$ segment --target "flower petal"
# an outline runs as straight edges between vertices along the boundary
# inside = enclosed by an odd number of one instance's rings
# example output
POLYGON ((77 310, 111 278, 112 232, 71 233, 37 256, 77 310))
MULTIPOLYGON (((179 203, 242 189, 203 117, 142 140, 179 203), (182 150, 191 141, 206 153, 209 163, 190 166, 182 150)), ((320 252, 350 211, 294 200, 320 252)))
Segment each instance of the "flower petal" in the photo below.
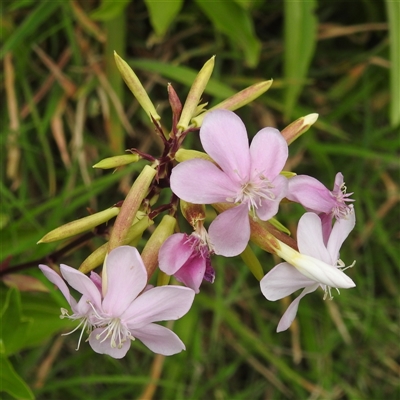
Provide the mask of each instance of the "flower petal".
POLYGON ((250 225, 249 221, 248 208, 246 204, 242 204, 227 210, 218 215, 211 224, 209 228, 209 237, 212 244, 214 246, 215 254, 230 257, 235 256, 243 252, 250 238, 250 225))
POLYGON ((58 287, 59 289, 62 293, 73 310, 75 308, 77 304, 76 300, 72 297, 68 288, 63 279, 52 269, 45 265, 40 264, 39 267, 48 280, 58 287))
POLYGON ((182 162, 173 168, 170 179, 171 190, 180 198, 186 201, 196 204, 209 204, 221 202, 226 202, 228 198, 236 198, 237 193, 240 188, 240 184, 231 180, 227 175, 211 162, 203 159, 192 159, 182 162))
POLYGON ((339 259, 339 251, 344 241, 348 236, 353 229, 356 221, 354 208, 352 207, 350 213, 346 217, 336 220, 331 232, 330 236, 328 240, 327 248, 329 253, 333 259, 339 259))
POLYGON ((283 298, 293 293, 298 290, 306 287, 315 285, 315 281, 308 278, 302 274, 294 267, 288 263, 284 262, 279 264, 272 269, 261 279, 260 284, 261 290, 263 294, 268 300, 273 301, 283 298))
POLYGON ((278 332, 284 331, 288 329, 292 323, 297 313, 298 308, 300 300, 307 294, 312 292, 316 290, 318 286, 320 285, 316 284, 312 286, 310 286, 305 288, 302 292, 289 306, 287 310, 286 310, 278 324, 277 331, 278 332))
POLYGON ((301 254, 300 254, 294 259, 290 260, 290 264, 296 267, 302 274, 315 281, 328 286, 338 288, 350 288, 356 286, 352 279, 339 269, 313 257, 301 254))
POLYGON ((122 316, 127 326, 131 329, 138 329, 147 324, 158 321, 173 320, 180 318, 188 312, 193 302, 195 294, 192 289, 180 286, 159 286, 146 291, 136 298, 122 316))
POLYGON ((245 126, 240 118, 233 112, 226 110, 215 110, 206 114, 200 130, 200 139, 204 149, 210 156, 230 178, 234 182, 238 182, 241 180, 247 181, 250 177, 250 158, 248 138, 245 126))
POLYGON ((92 348, 96 353, 101 354, 106 354, 116 359, 120 359, 124 357, 128 351, 131 345, 131 339, 124 342, 121 348, 111 346, 111 337, 109 337, 103 341, 103 339, 101 336, 98 340, 95 335, 101 334, 104 330, 104 328, 97 328, 90 333, 89 339, 89 343, 92 348))
POLYGON ((186 286, 194 290, 196 294, 199 293, 199 288, 203 280, 206 270, 206 260, 200 255, 194 255, 187 261, 183 267, 174 274, 174 276, 178 281, 183 283, 186 286))
POLYGON ((190 243, 187 242, 188 238, 188 235, 181 233, 176 233, 167 238, 167 239, 162 245, 160 249, 158 258, 159 260, 159 269, 169 275, 172 275, 182 267, 189 258, 193 252, 190 243))
POLYGON ((136 248, 129 246, 120 246, 111 251, 106 258, 105 263, 107 278, 107 292, 104 297, 102 305, 105 312, 117 316, 121 315, 138 295, 145 287, 147 283, 147 272, 139 253, 136 248))
POLYGON ((66 265, 61 264, 60 266, 61 274, 71 287, 72 287, 93 303, 93 306, 100 307, 101 303, 101 294, 96 286, 90 278, 81 272, 77 270, 66 265))
POLYGON ((290 200, 299 203, 308 210, 320 213, 330 213, 335 205, 336 203, 335 199, 330 192, 321 182, 314 178, 306 175, 299 175, 289 179, 288 193, 286 197, 290 200))
POLYGON ((298 224, 297 234, 298 246, 300 253, 313 257, 326 263, 332 265, 336 264, 336 260, 331 257, 324 243, 323 237, 321 220, 318 215, 308 212, 301 217, 298 224))
POLYGON ((158 354, 169 356, 180 352, 186 349, 183 343, 175 333, 168 329, 162 326, 155 324, 149 324, 137 330, 132 330, 131 333, 134 337, 140 340, 146 346, 152 351, 158 354))
POLYGON ((270 219, 277 214, 281 200, 286 196, 288 184, 288 180, 284 177, 279 175, 272 181, 274 187, 272 190, 275 196, 274 200, 264 199, 261 201, 261 205, 256 210, 256 214, 261 220, 265 221, 270 219))
POLYGON ((263 173, 271 182, 282 170, 288 157, 288 146, 286 141, 278 130, 274 128, 268 127, 259 131, 254 137, 250 146, 251 162, 251 170, 253 175, 263 173))

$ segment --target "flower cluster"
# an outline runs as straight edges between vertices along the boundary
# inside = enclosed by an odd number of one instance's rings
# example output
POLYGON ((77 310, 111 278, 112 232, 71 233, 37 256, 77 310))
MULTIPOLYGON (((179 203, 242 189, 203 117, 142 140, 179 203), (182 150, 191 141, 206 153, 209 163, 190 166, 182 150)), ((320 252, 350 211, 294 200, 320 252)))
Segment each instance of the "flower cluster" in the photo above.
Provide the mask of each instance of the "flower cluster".
POLYGON ((85 331, 89 331, 88 342, 95 352, 118 358, 124 357, 134 339, 140 339, 151 351, 170 356, 186 348, 172 331, 153 322, 178 319, 187 313, 203 281, 214 282, 216 274, 212 266, 212 258, 216 256, 233 257, 241 254, 246 264, 260 282, 261 293, 271 302, 303 289, 281 318, 277 330, 283 331, 289 328, 296 315, 301 298, 321 287, 325 294, 324 298, 332 298, 332 289, 350 288, 356 285, 344 272, 347 268, 339 256, 340 248, 355 225, 355 211, 342 174, 337 173, 333 190, 327 188, 315 178, 284 171, 289 152, 288 145, 306 131, 317 119, 316 113, 300 118, 281 131, 271 127, 262 128, 249 142, 246 127, 240 118, 232 112, 266 91, 272 82, 268 81, 255 84, 208 110, 199 101, 212 71, 214 58, 207 62, 196 78, 183 107, 172 86, 168 86, 169 101, 172 109, 172 126, 169 134, 164 131, 157 111, 135 74, 123 60, 116 55, 116 61, 125 81, 149 117, 164 147, 159 158, 132 148, 129 154, 109 158, 96 163, 95 168, 117 168, 142 159, 148 162, 134 182, 125 199, 108 209, 62 226, 47 234, 40 242, 60 240, 100 226, 116 217, 107 243, 97 249, 83 262, 78 270, 61 264, 60 270, 65 281, 82 295, 78 302, 72 297, 64 280, 50 267, 39 265, 44 275, 60 289, 72 309, 72 314, 63 309, 61 317, 80 321, 77 329, 82 328, 79 344, 85 331), (298 223, 297 242, 286 234, 287 230, 275 218, 283 201, 300 203, 307 210, 298 223), (284 260, 265 274, 258 260, 248 245, 249 241, 284 260), (204 152, 182 148, 185 137, 198 130, 204 152), (145 230, 156 224, 140 255, 137 249, 127 245, 141 243, 145 230), (166 197, 159 194, 165 189, 172 191, 170 202, 157 204, 166 197), (218 214, 211 222, 205 206, 210 205, 218 214), (190 233, 181 232, 183 217, 193 229, 190 233), (157 287, 147 284, 158 268, 157 287), (102 276, 92 271, 104 261, 102 276), (171 275, 184 286, 169 285, 171 275))

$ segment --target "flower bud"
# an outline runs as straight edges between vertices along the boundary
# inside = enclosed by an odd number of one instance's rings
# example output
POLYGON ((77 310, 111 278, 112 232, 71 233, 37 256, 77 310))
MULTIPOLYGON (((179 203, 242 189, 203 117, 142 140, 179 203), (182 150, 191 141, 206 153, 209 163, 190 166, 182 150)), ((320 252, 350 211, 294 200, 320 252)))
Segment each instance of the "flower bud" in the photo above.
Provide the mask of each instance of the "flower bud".
POLYGON ((120 211, 120 207, 113 207, 108 209, 91 215, 68 223, 49 232, 41 239, 36 243, 49 243, 55 241, 64 239, 78 234, 89 230, 106 222, 117 215, 120 211))
MULTIPOLYGON (((107 253, 108 243, 105 243, 88 256, 82 263, 78 269, 83 273, 87 273, 99 266, 103 263, 107 253)), ((154 223, 153 221, 146 216, 143 216, 139 221, 134 223, 130 228, 125 238, 120 245, 130 245, 136 240, 140 239, 146 229, 154 223)))
POLYGON ((214 162, 209 155, 203 152, 194 150, 180 148, 176 153, 175 155, 175 159, 179 162, 181 162, 195 158, 199 158, 214 162))
POLYGON ((290 144, 304 133, 317 121, 318 117, 318 113, 313 113, 298 119, 293 122, 281 131, 282 136, 284 137, 288 144, 290 144))
POLYGON ((192 85, 184 105, 181 115, 180 119, 177 125, 178 129, 185 130, 188 128, 189 123, 194 116, 201 97, 213 71, 215 60, 215 56, 207 61, 199 72, 194 81, 192 85))
POLYGON ((156 110, 146 91, 138 78, 134 72, 126 62, 115 52, 114 53, 115 61, 118 69, 120 72, 125 82, 141 106, 149 117, 151 122, 153 117, 157 121, 161 119, 156 110))
POLYGON ((161 246, 168 237, 171 236, 174 231, 176 223, 176 219, 169 215, 165 215, 149 239, 144 248, 141 255, 144 264, 147 270, 149 279, 154 272, 158 264, 158 254, 161 246))
POLYGON ((123 154, 125 155, 120 155, 112 157, 106 158, 93 165, 93 168, 108 169, 112 169, 132 163, 139 161, 140 157, 138 154, 123 154))
POLYGON ((267 81, 259 82, 241 91, 230 97, 213 107, 207 111, 191 119, 191 123, 196 127, 200 127, 207 112, 217 109, 225 109, 233 111, 251 102, 265 92, 271 87, 273 80, 269 80, 267 81))
POLYGON ((115 248, 121 246, 133 222, 135 216, 143 200, 146 195, 156 173, 155 169, 151 168, 150 166, 146 165, 133 184, 120 209, 120 212, 114 224, 110 237, 108 248, 108 253, 115 248))

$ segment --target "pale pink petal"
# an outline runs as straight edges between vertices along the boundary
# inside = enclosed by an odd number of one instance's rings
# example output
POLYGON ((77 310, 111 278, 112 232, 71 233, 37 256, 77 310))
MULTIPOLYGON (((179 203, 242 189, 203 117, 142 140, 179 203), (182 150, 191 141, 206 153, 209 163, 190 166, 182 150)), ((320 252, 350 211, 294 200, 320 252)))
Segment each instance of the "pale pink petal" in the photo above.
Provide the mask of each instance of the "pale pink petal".
POLYGON ((174 274, 174 276, 178 281, 183 283, 188 287, 194 290, 196 294, 199 293, 199 288, 203 280, 206 269, 206 260, 200 255, 196 255, 198 256, 193 256, 187 261, 183 267, 174 274))
POLYGON ((310 286, 305 288, 302 292, 289 306, 280 320, 277 328, 277 332, 281 332, 286 330, 289 328, 296 316, 300 300, 307 294, 312 292, 316 290, 318 286, 320 285, 316 284, 312 286, 310 286))
POLYGON ((311 280, 302 274, 294 267, 288 263, 284 262, 277 265, 271 270, 261 279, 260 284, 261 290, 263 294, 268 300, 273 301, 283 298, 291 294, 300 289, 310 286, 315 285, 315 281, 311 280))
POLYGON ((45 265, 39 265, 40 270, 41 270, 48 280, 58 287, 59 289, 62 293, 71 307, 71 308, 75 308, 77 304, 76 300, 70 295, 70 292, 67 286, 62 278, 52 269, 45 265))
POLYGON ((321 220, 318 215, 308 212, 301 217, 298 224, 297 235, 298 246, 300 253, 310 256, 329 264, 332 265, 337 261, 332 259, 324 243, 323 237, 321 220))
POLYGON ((162 326, 155 324, 149 324, 137 330, 132 330, 131 333, 134 337, 140 340, 146 346, 152 351, 158 354, 169 356, 180 352, 186 349, 183 343, 175 333, 168 329, 162 326))
POLYGON ((160 286, 151 289, 143 293, 135 299, 125 312, 121 318, 125 321, 126 325, 131 329, 137 329, 147 324, 158 321, 175 320, 186 314, 189 310, 193 302, 195 294, 192 289, 180 286, 160 286))
POLYGON ((356 221, 355 216, 354 208, 352 208, 350 213, 346 217, 336 220, 334 225, 330 236, 328 240, 327 248, 329 253, 334 260, 339 259, 339 251, 344 241, 348 236, 353 229, 356 221))
POLYGON ((288 184, 288 179, 280 175, 278 175, 272 182, 274 187, 272 190, 275 196, 274 200, 263 199, 260 206, 256 209, 256 214, 261 220, 265 221, 270 219, 277 214, 279 207, 280 201, 286 196, 288 184))
POLYGON ((102 303, 104 311, 111 314, 121 315, 131 303, 145 287, 147 283, 147 272, 139 253, 136 248, 129 246, 120 246, 111 251, 107 256, 105 261, 107 277, 107 292, 102 303))
POLYGON ((246 204, 241 204, 241 205, 234 207, 223 212, 216 217, 209 227, 209 237, 216 254, 228 257, 235 256, 243 252, 247 245, 250 238, 250 225, 249 221, 248 208, 246 204))
POLYGON ((163 244, 160 249, 158 258, 159 260, 159 269, 169 275, 172 275, 182 267, 189 258, 193 252, 193 250, 188 242, 188 235, 181 233, 177 233, 170 236, 163 244))
POLYGON ((88 276, 77 270, 66 265, 61 264, 60 266, 61 274, 71 287, 72 287, 93 303, 94 306, 99 307, 101 304, 101 295, 98 289, 88 276))
POLYGON ((250 146, 251 162, 251 172, 253 177, 261 173, 271 181, 282 171, 288 157, 288 146, 286 141, 278 130, 274 128, 268 127, 259 131, 254 137, 250 146))
POLYGON ((126 340, 123 344, 121 348, 111 346, 111 337, 109 337, 103 341, 104 335, 97 339, 95 335, 101 334, 104 330, 104 328, 97 328, 90 333, 89 339, 89 343, 92 348, 96 353, 101 354, 106 354, 116 359, 120 359, 124 357, 128 351, 131 345, 131 340, 126 340))
POLYGON ((321 220, 324 244, 327 245, 332 229, 332 227, 333 213, 320 213, 319 216, 321 220))
POLYGON ((338 172, 335 177, 335 179, 333 191, 335 193, 341 192, 341 188, 344 182, 344 177, 342 173, 340 172, 338 172))
POLYGON ((102 279, 100 275, 93 271, 91 271, 90 274, 90 278, 94 284, 95 284, 101 294, 102 290, 102 279))
POLYGON ((250 158, 248 138, 245 126, 240 118, 233 112, 226 110, 216 110, 208 113, 205 117, 200 130, 200 138, 204 149, 208 154, 234 182, 247 181, 250 177, 250 158))
POLYGON ((199 159, 192 159, 182 162, 173 168, 170 179, 171 190, 180 198, 186 201, 196 204, 209 204, 221 202, 227 202, 227 198, 236 198, 237 193, 240 188, 240 184, 231 180, 226 174, 210 161, 199 159))
POLYGON ((289 179, 288 193, 286 197, 290 200, 299 203, 308 210, 320 213, 330 213, 336 204, 336 200, 331 193, 321 182, 314 178, 306 175, 299 175, 289 179))

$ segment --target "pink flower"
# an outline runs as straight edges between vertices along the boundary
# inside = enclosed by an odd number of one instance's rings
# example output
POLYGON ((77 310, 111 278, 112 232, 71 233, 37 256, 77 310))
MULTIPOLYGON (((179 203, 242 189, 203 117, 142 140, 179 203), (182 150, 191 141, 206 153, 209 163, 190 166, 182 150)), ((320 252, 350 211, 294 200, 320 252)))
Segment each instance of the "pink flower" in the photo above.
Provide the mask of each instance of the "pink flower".
POLYGON ((346 193, 346 187, 343 179, 343 175, 339 171, 336 175, 333 191, 329 191, 321 182, 314 178, 306 175, 301 175, 295 176, 289 180, 288 192, 286 197, 290 200, 301 204, 308 211, 318 213, 323 223, 324 239, 326 243, 332 228, 332 220, 334 216, 337 219, 345 218, 351 211, 353 206, 345 203, 355 201, 349 198, 353 193, 346 193))
POLYGON ((60 267, 62 275, 69 285, 82 294, 77 307, 76 301, 71 297, 65 282, 53 271, 45 265, 40 265, 40 268, 49 280, 58 286, 69 303, 74 313, 70 318, 75 319, 82 319, 90 331, 89 343, 95 352, 102 354, 107 354, 115 358, 121 358, 125 356, 133 340, 138 339, 154 352, 165 355, 172 355, 185 349, 184 345, 177 335, 170 330, 152 322, 178 319, 188 312, 194 299, 194 291, 188 288, 177 286, 167 286, 151 288, 143 292, 147 283, 147 272, 138 251, 134 248, 129 246, 121 246, 110 252, 105 261, 102 279, 96 274, 92 280, 76 269, 64 265, 60 267), (82 305, 82 311, 78 306, 82 305))
POLYGON ((208 240, 208 236, 205 228, 201 227, 201 232, 194 232, 190 235, 179 233, 171 235, 163 244, 159 252, 159 269, 169 275, 173 275, 176 279, 192 289, 199 294, 199 288, 203 279, 213 283, 215 276, 215 272, 211 265, 210 255, 212 251, 208 240))
POLYGON ((253 216, 265 220, 272 218, 277 212, 281 199, 286 196, 288 180, 280 174, 288 156, 288 145, 278 130, 273 128, 264 128, 255 135, 249 148, 248 139, 246 129, 240 118, 232 112, 227 110, 216 110, 208 113, 205 117, 200 132, 200 138, 204 149, 208 154, 218 165, 203 159, 193 159, 180 163, 172 170, 171 179, 171 189, 177 196, 186 201, 197 204, 228 203, 234 203, 236 206, 220 214, 211 224, 209 228, 209 235, 216 254, 227 256, 234 256, 239 254, 245 249, 250 237, 249 210, 253 216))
POLYGON ((313 292, 320 286, 325 292, 324 300, 328 295, 331 299, 331 287, 340 288, 349 288, 355 286, 354 282, 341 271, 346 269, 343 263, 339 258, 339 251, 342 244, 356 224, 354 210, 353 208, 346 218, 340 219, 335 223, 326 246, 323 240, 321 219, 315 213, 307 213, 302 216, 299 222, 297 231, 298 245, 300 252, 290 258, 294 261, 280 263, 264 276, 260 283, 262 293, 269 301, 275 301, 291 294, 299 289, 304 288, 300 295, 292 302, 282 317, 277 328, 277 332, 283 331, 289 328, 296 315, 300 300, 307 294, 313 292))

